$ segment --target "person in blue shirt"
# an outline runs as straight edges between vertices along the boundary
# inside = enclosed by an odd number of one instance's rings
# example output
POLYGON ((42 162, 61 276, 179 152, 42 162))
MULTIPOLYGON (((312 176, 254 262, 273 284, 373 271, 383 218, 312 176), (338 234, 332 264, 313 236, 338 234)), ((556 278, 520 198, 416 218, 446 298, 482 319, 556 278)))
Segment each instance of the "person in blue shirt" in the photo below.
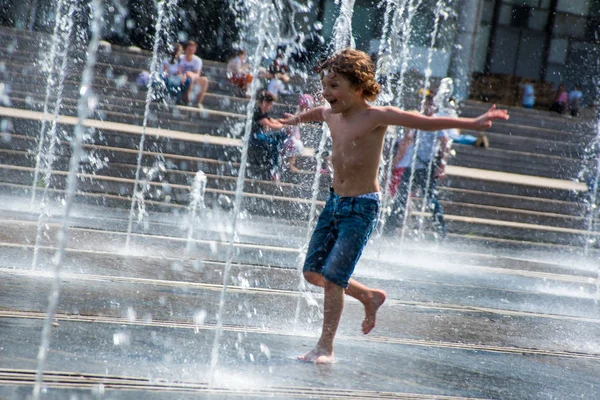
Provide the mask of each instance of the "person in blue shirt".
POLYGON ((535 91, 534 86, 532 81, 527 80, 522 84, 519 85, 523 88, 522 106, 528 109, 532 109, 535 104, 535 91))
POLYGON ((583 94, 581 90, 581 85, 577 83, 574 90, 570 91, 568 97, 569 104, 569 108, 571 116, 575 117, 579 116, 579 109, 583 94))

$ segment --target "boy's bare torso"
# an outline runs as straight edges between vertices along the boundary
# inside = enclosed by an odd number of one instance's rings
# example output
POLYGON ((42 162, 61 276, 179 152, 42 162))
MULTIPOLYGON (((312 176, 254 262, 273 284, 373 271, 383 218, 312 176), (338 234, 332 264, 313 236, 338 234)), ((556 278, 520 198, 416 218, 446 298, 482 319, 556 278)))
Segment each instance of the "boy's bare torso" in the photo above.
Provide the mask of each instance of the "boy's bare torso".
POLYGON ((332 152, 332 160, 334 172, 333 189, 338 196, 356 196, 379 191, 378 172, 385 134, 387 126, 378 124, 376 120, 377 107, 368 107, 350 115, 345 115, 341 113, 332 113, 330 109, 324 110, 324 118, 330 129, 333 147, 332 152))

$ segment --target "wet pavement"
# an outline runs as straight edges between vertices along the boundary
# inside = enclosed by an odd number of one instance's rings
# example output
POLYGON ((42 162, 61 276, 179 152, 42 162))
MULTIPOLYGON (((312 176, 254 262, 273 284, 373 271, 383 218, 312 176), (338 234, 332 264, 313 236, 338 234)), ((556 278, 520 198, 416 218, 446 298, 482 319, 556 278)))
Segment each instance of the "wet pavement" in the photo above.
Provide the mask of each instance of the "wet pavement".
MULTIPOLYGON (((596 383, 600 370, 600 307, 597 303, 596 263, 574 255, 550 252, 542 259, 507 248, 502 251, 410 242, 399 248, 399 243, 376 237, 369 245, 355 273, 360 282, 386 290, 389 299, 380 310, 376 328, 368 336, 359 332, 364 310, 358 302, 348 298, 336 342, 337 363, 325 367, 297 362, 295 357, 311 349, 317 340, 322 316, 322 294, 313 288, 299 293, 298 257, 306 236, 306 224, 264 219, 243 219, 236 239, 222 318, 224 330, 218 342, 219 360, 212 387, 208 385, 228 242, 226 215, 207 215, 205 223, 194 228, 194 243, 187 243, 188 226, 183 215, 149 215, 145 224, 135 227, 131 249, 124 251, 127 217, 120 210, 76 209, 62 268, 60 301, 53 328, 46 370, 47 398, 183 399, 192 398, 447 398, 542 399, 599 398, 600 390, 596 383)), ((0 399, 22 399, 31 394, 49 291, 53 277, 51 267, 59 218, 50 218, 39 255, 39 267, 31 268, 38 216, 23 209, 0 212, 0 399)))

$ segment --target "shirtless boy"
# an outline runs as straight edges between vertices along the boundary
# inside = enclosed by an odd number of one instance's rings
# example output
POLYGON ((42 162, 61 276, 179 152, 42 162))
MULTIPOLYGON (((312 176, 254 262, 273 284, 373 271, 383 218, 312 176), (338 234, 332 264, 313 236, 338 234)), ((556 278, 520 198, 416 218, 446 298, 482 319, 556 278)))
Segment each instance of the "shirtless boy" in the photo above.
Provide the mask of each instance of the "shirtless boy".
POLYGON ((415 129, 435 131, 454 128, 476 130, 488 129, 495 119, 509 119, 506 110, 496 110, 494 106, 486 113, 476 118, 459 118, 431 117, 404 111, 394 107, 372 106, 366 102, 375 100, 381 88, 375 80, 374 66, 367 54, 353 49, 346 49, 330 57, 320 66, 323 88, 323 97, 329 102, 329 107, 320 107, 295 115, 288 115, 279 122, 292 125, 304 122, 323 121, 329 125, 333 144, 332 157, 334 177, 330 196, 319 218, 310 242, 303 271, 306 281, 324 288, 324 318, 321 336, 315 348, 298 359, 302 361, 318 363, 334 363, 334 341, 344 304, 344 294, 357 298, 365 307, 365 317, 362 323, 362 332, 367 335, 375 326, 377 309, 386 301, 386 292, 364 286, 350 277, 377 221, 381 198, 378 180, 378 171, 387 125, 399 125, 415 129))

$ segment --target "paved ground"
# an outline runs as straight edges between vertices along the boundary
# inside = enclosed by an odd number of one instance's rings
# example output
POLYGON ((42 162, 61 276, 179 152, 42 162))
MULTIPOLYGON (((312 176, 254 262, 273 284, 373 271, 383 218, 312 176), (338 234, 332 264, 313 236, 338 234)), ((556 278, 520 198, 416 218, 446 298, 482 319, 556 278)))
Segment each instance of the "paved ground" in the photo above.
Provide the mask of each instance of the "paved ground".
MULTIPOLYGON (((596 283, 597 265, 567 253, 547 253, 545 258, 508 249, 496 253, 484 248, 409 243, 399 252, 398 242, 375 239, 369 246, 356 272, 359 280, 387 291, 389 300, 380 311, 377 328, 367 337, 359 332, 362 310, 358 302, 347 300, 335 351, 339 362, 328 367, 298 363, 294 357, 312 348, 320 328, 322 298, 317 290, 298 294, 298 255, 306 234, 306 224, 254 218, 241 220, 223 317, 224 331, 219 343, 220 356, 214 387, 207 386, 226 251, 226 215, 216 211, 206 215, 205 224, 196 227, 193 247, 186 242, 188 223, 180 216, 155 214, 135 230, 130 251, 124 251, 127 220, 122 211, 85 206, 76 209, 62 273, 61 298, 53 332, 47 368, 48 389, 45 398, 118 398, 133 399, 216 398, 445 398, 545 399, 596 398, 600 392, 596 383, 600 368, 600 326, 596 283)), ((21 399, 30 395, 51 279, 50 267, 59 220, 51 217, 40 253, 40 266, 32 271, 31 264, 38 217, 27 210, 26 200, 3 198, 0 214, 0 386, 0 398, 21 399)))

